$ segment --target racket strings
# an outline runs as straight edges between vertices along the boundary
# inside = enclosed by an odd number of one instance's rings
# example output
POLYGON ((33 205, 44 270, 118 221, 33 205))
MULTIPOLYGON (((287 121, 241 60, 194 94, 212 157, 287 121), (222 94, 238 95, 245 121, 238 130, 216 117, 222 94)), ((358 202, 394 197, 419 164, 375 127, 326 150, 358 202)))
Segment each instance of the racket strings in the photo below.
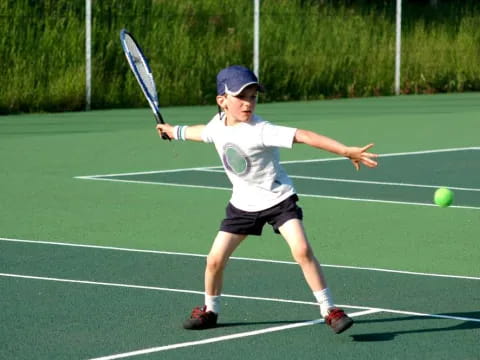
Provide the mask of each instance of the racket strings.
POLYGON ((128 51, 130 56, 129 61, 133 62, 132 66, 133 65, 136 69, 138 75, 145 86, 149 94, 153 99, 156 105, 158 106, 158 100, 156 88, 155 83, 153 77, 145 60, 142 54, 134 40, 129 36, 125 36, 125 45, 128 51))

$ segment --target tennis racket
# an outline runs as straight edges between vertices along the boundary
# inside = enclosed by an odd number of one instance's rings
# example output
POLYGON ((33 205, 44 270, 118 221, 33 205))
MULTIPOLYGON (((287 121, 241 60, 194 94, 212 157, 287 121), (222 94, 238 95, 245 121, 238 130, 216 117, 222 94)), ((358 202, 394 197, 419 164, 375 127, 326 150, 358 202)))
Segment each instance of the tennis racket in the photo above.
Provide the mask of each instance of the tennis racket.
MULTIPOLYGON (((155 83, 151 69, 146 58, 137 42, 132 35, 126 29, 122 29, 120 33, 120 39, 127 61, 147 100, 151 109, 152 109, 155 119, 158 124, 163 124, 165 123, 159 110, 159 102, 155 83)), ((167 134, 163 133, 161 138, 170 140, 167 134)))

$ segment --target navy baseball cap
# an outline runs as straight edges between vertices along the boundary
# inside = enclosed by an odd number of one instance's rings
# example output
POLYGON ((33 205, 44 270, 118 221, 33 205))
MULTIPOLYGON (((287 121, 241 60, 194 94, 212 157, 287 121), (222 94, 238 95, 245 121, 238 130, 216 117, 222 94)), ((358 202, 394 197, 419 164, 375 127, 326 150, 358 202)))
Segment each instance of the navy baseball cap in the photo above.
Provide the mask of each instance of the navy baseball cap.
POLYGON ((253 84, 257 85, 259 91, 264 92, 263 86, 259 84, 258 79, 252 71, 245 67, 238 65, 234 65, 221 70, 217 76, 217 94, 220 95, 229 94, 235 96, 239 94, 248 86, 253 84))

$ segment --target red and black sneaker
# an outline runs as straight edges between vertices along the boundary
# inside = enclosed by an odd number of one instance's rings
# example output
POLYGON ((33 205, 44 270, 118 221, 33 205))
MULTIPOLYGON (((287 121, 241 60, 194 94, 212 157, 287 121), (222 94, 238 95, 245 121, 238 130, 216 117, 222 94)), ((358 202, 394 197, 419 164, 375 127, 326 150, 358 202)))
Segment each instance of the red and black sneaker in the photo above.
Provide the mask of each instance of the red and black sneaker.
POLYGON ((344 311, 338 308, 330 308, 328 314, 325 318, 326 324, 330 326, 333 330, 337 334, 341 333, 349 328, 353 325, 353 320, 346 315, 344 311))
POLYGON ((190 318, 184 321, 183 326, 185 329, 194 330, 201 330, 216 327, 217 323, 218 314, 211 311, 206 311, 206 306, 201 307, 195 307, 192 311, 190 318))

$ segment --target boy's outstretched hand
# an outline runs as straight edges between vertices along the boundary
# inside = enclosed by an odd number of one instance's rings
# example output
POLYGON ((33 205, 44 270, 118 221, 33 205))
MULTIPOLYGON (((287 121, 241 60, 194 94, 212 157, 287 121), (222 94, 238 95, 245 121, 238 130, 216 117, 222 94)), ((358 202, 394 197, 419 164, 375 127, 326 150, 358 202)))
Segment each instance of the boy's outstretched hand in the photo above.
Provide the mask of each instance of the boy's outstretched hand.
POLYGON ((357 172, 360 168, 360 163, 370 168, 374 168, 378 165, 378 161, 372 160, 378 157, 378 154, 366 152, 375 145, 372 143, 362 147, 347 147, 347 151, 345 156, 349 158, 352 162, 357 172))

